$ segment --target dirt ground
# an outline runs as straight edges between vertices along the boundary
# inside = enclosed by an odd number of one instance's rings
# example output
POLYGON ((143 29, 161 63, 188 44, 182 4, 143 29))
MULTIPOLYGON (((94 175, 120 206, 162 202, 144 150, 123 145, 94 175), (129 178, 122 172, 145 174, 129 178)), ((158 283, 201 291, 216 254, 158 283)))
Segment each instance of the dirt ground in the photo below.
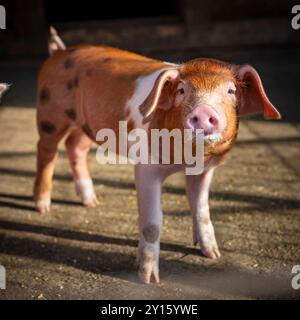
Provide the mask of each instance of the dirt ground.
MULTIPOLYGON (((0 108, 0 264, 5 266, 7 274, 7 290, 0 290, 0 299, 229 299, 253 299, 300 298, 300 290, 291 289, 292 266, 300 263, 300 135, 299 48, 263 48, 255 51, 239 51, 233 50, 210 52, 211 56, 237 62, 250 62, 260 71, 271 100, 283 114, 282 122, 266 122, 260 118, 244 119, 241 124, 238 140, 227 162, 217 170, 211 190, 211 211, 222 256, 219 260, 212 261, 200 255, 200 250, 192 245, 192 223, 184 189, 183 175, 174 175, 166 181, 163 197, 164 225, 161 243, 161 284, 142 285, 138 280, 135 262, 138 237, 136 199, 132 166, 98 165, 95 159, 95 147, 90 154, 90 165, 100 203, 97 208, 88 210, 82 207, 76 197, 66 154, 62 145, 55 175, 52 212, 42 216, 33 211, 32 188, 34 178, 37 134, 35 126, 35 111, 34 107, 36 74, 40 61, 22 62, 1 62, 0 80, 13 83, 0 108)), ((189 53, 178 56, 180 61, 188 57, 202 54, 189 53)), ((166 59, 175 60, 176 55, 172 53, 161 55, 166 59)))

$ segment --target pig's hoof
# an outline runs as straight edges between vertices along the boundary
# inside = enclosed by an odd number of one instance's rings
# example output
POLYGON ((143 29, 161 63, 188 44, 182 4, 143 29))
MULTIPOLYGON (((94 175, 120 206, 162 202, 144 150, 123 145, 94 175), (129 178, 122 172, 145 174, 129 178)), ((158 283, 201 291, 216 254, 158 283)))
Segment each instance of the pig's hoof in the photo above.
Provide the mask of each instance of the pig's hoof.
POLYGON ((139 277, 141 281, 145 284, 149 284, 151 281, 152 274, 156 283, 160 283, 160 280, 158 267, 151 264, 147 264, 147 266, 144 266, 139 268, 139 277))
POLYGON ((92 208, 96 207, 99 203, 98 199, 97 199, 96 195, 94 195, 88 198, 84 199, 82 199, 82 201, 83 205, 88 208, 92 208))
POLYGON ((151 282, 152 274, 156 283, 160 283, 159 270, 159 248, 158 243, 155 245, 151 244, 139 249, 137 257, 138 273, 140 279, 144 284, 148 284, 151 282))
POLYGON ((51 203, 50 199, 39 199, 41 200, 36 200, 35 205, 36 210, 41 214, 44 214, 50 212, 50 207, 51 203))
POLYGON ((221 257, 221 255, 219 249, 217 247, 214 247, 210 248, 201 248, 201 251, 203 255, 211 259, 216 259, 221 257))
POLYGON ((85 207, 90 208, 96 207, 99 203, 95 194, 92 180, 90 179, 80 179, 75 181, 75 188, 77 195, 79 195, 83 204, 85 207))

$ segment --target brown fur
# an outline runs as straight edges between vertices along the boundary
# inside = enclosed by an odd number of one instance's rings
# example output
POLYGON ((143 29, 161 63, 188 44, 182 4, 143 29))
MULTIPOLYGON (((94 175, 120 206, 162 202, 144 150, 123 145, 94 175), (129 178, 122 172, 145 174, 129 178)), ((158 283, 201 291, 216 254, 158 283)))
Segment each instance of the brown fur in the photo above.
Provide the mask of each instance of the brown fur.
POLYGON ((69 69, 74 67, 74 65, 75 65, 73 60, 71 58, 67 58, 64 62, 64 65, 65 69, 69 69))
MULTIPOLYGON (((151 59, 129 52, 107 47, 80 46, 67 50, 55 52, 44 64, 39 75, 38 89, 40 94, 40 103, 38 107, 38 118, 40 137, 40 145, 46 144, 45 137, 51 135, 55 143, 51 152, 55 154, 58 142, 74 125, 79 128, 91 139, 95 141, 96 132, 103 128, 113 129, 118 137, 119 120, 129 120, 128 129, 130 132, 134 127, 133 122, 128 119, 130 110, 125 110, 126 102, 134 92, 136 79, 140 77, 151 73, 166 66, 162 62, 151 59), (52 128, 49 124, 56 124, 52 128), (69 106, 74 106, 71 110, 69 106)), ((197 59, 182 65, 180 69, 180 76, 184 79, 189 81, 196 88, 212 89, 216 84, 225 79, 234 79, 233 74, 229 66, 223 63, 211 60, 197 59)), ((150 124, 149 128, 168 129, 178 128, 183 129, 184 107, 172 107, 178 81, 171 82, 165 84, 159 103, 162 107, 157 109, 150 124), (165 109, 166 102, 170 108, 165 109)), ((224 143, 210 149, 206 148, 206 154, 225 154, 230 148, 237 131, 237 116, 228 105, 226 115, 229 125, 226 129, 224 143)), ((171 140, 171 163, 173 160, 174 141, 171 140)), ((43 157, 47 157, 43 152, 39 152, 40 162, 44 162, 43 157)), ((51 178, 51 173, 45 175, 51 178)), ((43 181, 38 176, 37 181, 43 181)))
MULTIPOLYGON (((124 119, 128 116, 128 111, 124 111, 126 99, 132 95, 134 90, 134 80, 144 74, 150 73, 162 67, 162 63, 139 55, 116 49, 104 47, 90 47, 85 46, 78 47, 76 51, 58 51, 46 61, 41 70, 39 77, 39 91, 43 92, 45 87, 52 92, 51 101, 47 107, 52 108, 51 114, 57 113, 51 117, 56 119, 59 112, 64 113, 67 106, 73 105, 77 115, 76 123, 80 128, 84 123, 89 123, 93 138, 99 129, 109 127, 118 131, 118 121, 124 119), (84 97, 84 105, 81 105, 81 97, 84 97), (55 105, 55 113, 53 110, 55 105)), ((50 112, 48 108, 44 110, 38 108, 38 114, 49 116, 50 112)), ((61 122, 57 119, 55 122, 58 127, 61 122)), ((65 127, 65 122, 61 124, 65 127)))
POLYGON ((55 132, 56 131, 56 127, 51 122, 47 121, 41 121, 40 126, 41 130, 47 134, 51 134, 55 132))
MULTIPOLYGON (((183 125, 185 116, 191 111, 191 107, 195 102, 194 94, 196 91, 213 91, 215 87, 226 81, 232 81, 238 85, 234 71, 230 65, 216 60, 204 59, 196 59, 180 65, 180 79, 187 81, 193 89, 189 93, 187 101, 178 106, 174 106, 174 99, 178 82, 177 78, 173 81, 168 81, 164 87, 156 110, 154 115, 151 115, 150 119, 149 134, 151 129, 161 129, 165 128, 171 130, 175 128, 184 129, 183 125), (166 103, 174 107, 165 109, 166 103)), ((205 145, 205 156, 220 156, 227 153, 231 148, 237 136, 239 119, 238 110, 233 107, 232 102, 229 100, 223 103, 223 111, 225 114, 227 125, 223 133, 223 140, 213 145, 205 145)), ((174 144, 172 140, 170 146, 171 147, 170 154, 172 163, 174 156, 174 144)), ((147 101, 140 106, 141 112, 146 113, 147 105, 147 101)))
POLYGON ((65 113, 71 120, 76 120, 76 110, 72 108, 68 109, 67 110, 66 108, 65 113))
POLYGON ((46 86, 42 88, 40 92, 39 99, 40 97, 40 103, 43 104, 47 103, 50 99, 50 92, 49 90, 46 86))
POLYGON ((134 128, 134 121, 131 119, 130 118, 127 124, 127 130, 129 134, 134 128))
MULTIPOLYGON (((83 136, 87 135, 90 139, 95 140, 96 132, 102 128, 112 128, 118 134, 119 120, 126 120, 129 114, 125 107, 127 99, 133 94, 135 86, 134 82, 139 77, 153 72, 163 67, 164 63, 129 52, 107 47, 79 46, 71 49, 52 51, 52 55, 43 65, 40 71, 38 83, 39 101, 37 112, 37 119, 40 137, 38 145, 38 170, 35 183, 35 199, 40 199, 51 192, 52 178, 57 151, 58 142, 76 126, 80 130, 70 134, 67 140, 67 146, 70 150, 70 158, 76 158, 69 145, 73 144, 73 148, 79 148, 84 145, 86 154, 90 146, 83 136), (69 107, 73 105, 71 113, 69 107)), ((76 176, 76 167, 73 172, 76 176)))
MULTIPOLYGON (((72 155, 71 145, 74 144, 74 148, 84 146, 86 153, 90 147, 86 135, 95 142, 96 132, 103 128, 113 129, 118 138, 119 120, 129 120, 129 131, 133 129, 134 125, 133 121, 129 119, 130 110, 125 108, 127 100, 133 95, 135 88, 135 82, 139 77, 148 75, 167 66, 162 62, 136 54, 108 47, 79 46, 66 50, 52 50, 53 55, 44 63, 40 71, 38 84, 39 100, 37 119, 39 129, 40 139, 38 146, 38 171, 35 187, 36 198, 40 198, 43 192, 50 192, 51 181, 46 181, 52 177, 57 150, 57 145, 64 135, 71 132, 67 140, 67 145, 72 155)), ((174 78, 174 71, 170 79, 162 78, 165 82, 160 95, 158 106, 152 114, 149 129, 155 128, 160 129, 165 128, 171 130, 175 128, 183 129, 185 116, 191 111, 195 97, 194 92, 210 91, 224 81, 233 81, 238 88, 238 94, 242 89, 241 83, 245 80, 237 78, 238 70, 230 65, 219 61, 206 59, 196 59, 178 66, 169 68, 178 70, 179 78, 174 78), (174 104, 177 88, 180 78, 190 85, 189 99, 179 106, 174 104)), ((211 146, 205 146, 205 155, 214 157, 222 162, 232 145, 237 135, 238 123, 238 113, 229 100, 225 97, 222 106, 226 118, 227 126, 223 133, 223 140, 211 146)), ((174 146, 171 140, 171 161, 173 154, 174 146)), ((148 111, 141 106, 142 113, 148 111)), ((266 105, 266 110, 271 109, 270 105, 266 105)), ((154 87, 152 94, 156 91, 154 87)))
MULTIPOLYGON (((232 81, 238 86, 234 71, 230 65, 220 61, 211 59, 195 59, 182 65, 180 72, 180 75, 182 79, 189 81, 194 88, 198 90, 211 91, 217 86, 226 81, 232 81)), ((237 135, 238 123, 239 121, 238 110, 233 108, 231 101, 226 102, 224 101, 222 106, 225 114, 227 125, 223 134, 223 139, 219 143, 209 146, 205 146, 205 155, 221 155, 229 151, 237 135)))
POLYGON ((91 139, 94 140, 93 132, 92 131, 89 125, 90 124, 85 123, 81 128, 84 133, 91 139))

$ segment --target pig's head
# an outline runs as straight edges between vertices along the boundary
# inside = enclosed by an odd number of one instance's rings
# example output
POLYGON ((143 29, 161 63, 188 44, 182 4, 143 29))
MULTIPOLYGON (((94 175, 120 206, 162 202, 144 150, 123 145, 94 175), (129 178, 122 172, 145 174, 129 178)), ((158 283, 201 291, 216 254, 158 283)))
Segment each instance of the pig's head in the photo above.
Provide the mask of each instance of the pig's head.
POLYGON ((205 154, 221 154, 229 150, 237 135, 239 116, 256 113, 262 113, 266 119, 280 119, 280 114, 267 98, 260 77, 254 68, 248 65, 231 65, 220 61, 208 59, 195 59, 181 65, 177 68, 162 71, 155 83, 149 95, 140 107, 140 111, 144 116, 144 122, 155 122, 154 127, 163 127, 172 130, 173 128, 190 129, 194 132, 198 129, 204 129, 205 154))

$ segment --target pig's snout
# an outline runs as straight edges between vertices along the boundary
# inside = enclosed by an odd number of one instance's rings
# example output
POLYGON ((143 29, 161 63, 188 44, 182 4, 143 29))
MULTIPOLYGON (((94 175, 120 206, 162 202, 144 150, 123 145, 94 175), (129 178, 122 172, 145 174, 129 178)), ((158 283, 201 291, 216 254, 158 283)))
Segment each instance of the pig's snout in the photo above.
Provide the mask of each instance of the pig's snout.
POLYGON ((217 133, 221 133, 225 129, 226 123, 225 117, 217 112, 212 106, 203 104, 203 105, 198 106, 188 115, 187 120, 187 128, 194 130, 199 129, 203 129, 205 135, 217 133))

